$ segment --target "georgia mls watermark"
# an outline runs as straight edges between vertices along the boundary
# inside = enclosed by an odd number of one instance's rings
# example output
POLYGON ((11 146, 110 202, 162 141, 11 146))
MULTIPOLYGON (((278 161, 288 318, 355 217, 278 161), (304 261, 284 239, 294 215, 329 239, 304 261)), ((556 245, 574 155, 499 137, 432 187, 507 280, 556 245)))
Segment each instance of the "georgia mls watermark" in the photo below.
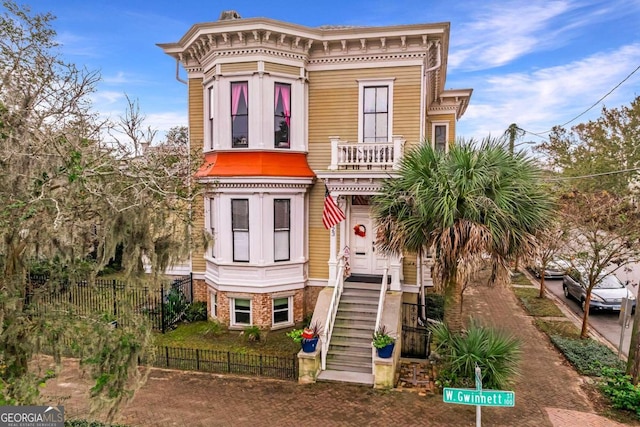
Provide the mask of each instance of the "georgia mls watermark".
POLYGON ((0 427, 64 427, 64 406, 0 406, 0 427))

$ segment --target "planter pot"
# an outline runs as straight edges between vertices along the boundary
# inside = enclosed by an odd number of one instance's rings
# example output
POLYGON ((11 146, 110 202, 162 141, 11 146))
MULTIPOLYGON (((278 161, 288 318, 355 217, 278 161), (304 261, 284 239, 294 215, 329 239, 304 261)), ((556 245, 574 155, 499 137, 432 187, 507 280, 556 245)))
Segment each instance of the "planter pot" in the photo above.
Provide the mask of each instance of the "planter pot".
POLYGON ((396 343, 392 343, 382 348, 377 348, 377 351, 378 357, 383 358, 389 358, 392 356, 395 344, 396 343))
POLYGON ((301 343, 302 345, 302 349, 304 352, 311 353, 315 351, 319 338, 317 337, 315 338, 303 338, 301 343))

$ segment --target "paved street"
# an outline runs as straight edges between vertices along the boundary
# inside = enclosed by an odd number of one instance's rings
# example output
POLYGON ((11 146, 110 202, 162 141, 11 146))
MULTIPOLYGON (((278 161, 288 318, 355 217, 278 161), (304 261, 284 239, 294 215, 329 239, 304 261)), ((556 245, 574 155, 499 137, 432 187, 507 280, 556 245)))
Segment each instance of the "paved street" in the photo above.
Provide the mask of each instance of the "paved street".
MULTIPOLYGON (((132 403, 121 412, 118 421, 132 426, 296 426, 309 423, 320 426, 475 426, 475 410, 474 406, 444 404, 441 395, 423 395, 407 391, 377 391, 370 388, 343 384, 320 383, 302 386, 292 382, 162 370, 155 369, 132 403)), ((547 337, 536 329, 531 318, 524 313, 509 288, 480 286, 469 288, 465 295, 465 312, 519 337, 522 342, 521 374, 514 385, 515 408, 497 408, 485 407, 482 411, 482 426, 514 426, 611 427, 619 424, 593 414, 592 402, 585 390, 585 380, 576 373, 550 343, 547 337)), ((87 380, 81 378, 73 364, 68 361, 67 366, 58 379, 48 384, 44 392, 52 402, 64 401, 65 411, 71 417, 87 417, 87 380)))

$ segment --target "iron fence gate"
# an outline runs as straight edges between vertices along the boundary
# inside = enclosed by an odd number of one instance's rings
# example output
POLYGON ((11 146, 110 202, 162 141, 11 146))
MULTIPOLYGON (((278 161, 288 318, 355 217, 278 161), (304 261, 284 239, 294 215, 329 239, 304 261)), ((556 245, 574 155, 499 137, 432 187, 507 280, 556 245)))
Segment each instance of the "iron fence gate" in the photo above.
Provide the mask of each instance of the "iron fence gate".
POLYGON ((431 334, 429 330, 418 322, 420 310, 420 304, 403 303, 402 317, 402 343, 401 356, 413 358, 427 358, 430 353, 430 342, 431 334))

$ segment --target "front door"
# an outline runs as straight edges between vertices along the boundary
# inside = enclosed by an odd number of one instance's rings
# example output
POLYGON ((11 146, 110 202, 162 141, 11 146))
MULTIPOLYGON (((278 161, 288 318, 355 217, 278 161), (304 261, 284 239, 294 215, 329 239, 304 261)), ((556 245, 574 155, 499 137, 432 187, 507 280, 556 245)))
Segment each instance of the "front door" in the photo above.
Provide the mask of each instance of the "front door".
POLYGON ((368 206, 352 206, 350 221, 351 226, 348 232, 349 237, 351 274, 374 275, 382 275, 384 266, 386 265, 386 257, 379 255, 375 245, 376 229, 375 231, 374 223, 370 217, 368 206))

